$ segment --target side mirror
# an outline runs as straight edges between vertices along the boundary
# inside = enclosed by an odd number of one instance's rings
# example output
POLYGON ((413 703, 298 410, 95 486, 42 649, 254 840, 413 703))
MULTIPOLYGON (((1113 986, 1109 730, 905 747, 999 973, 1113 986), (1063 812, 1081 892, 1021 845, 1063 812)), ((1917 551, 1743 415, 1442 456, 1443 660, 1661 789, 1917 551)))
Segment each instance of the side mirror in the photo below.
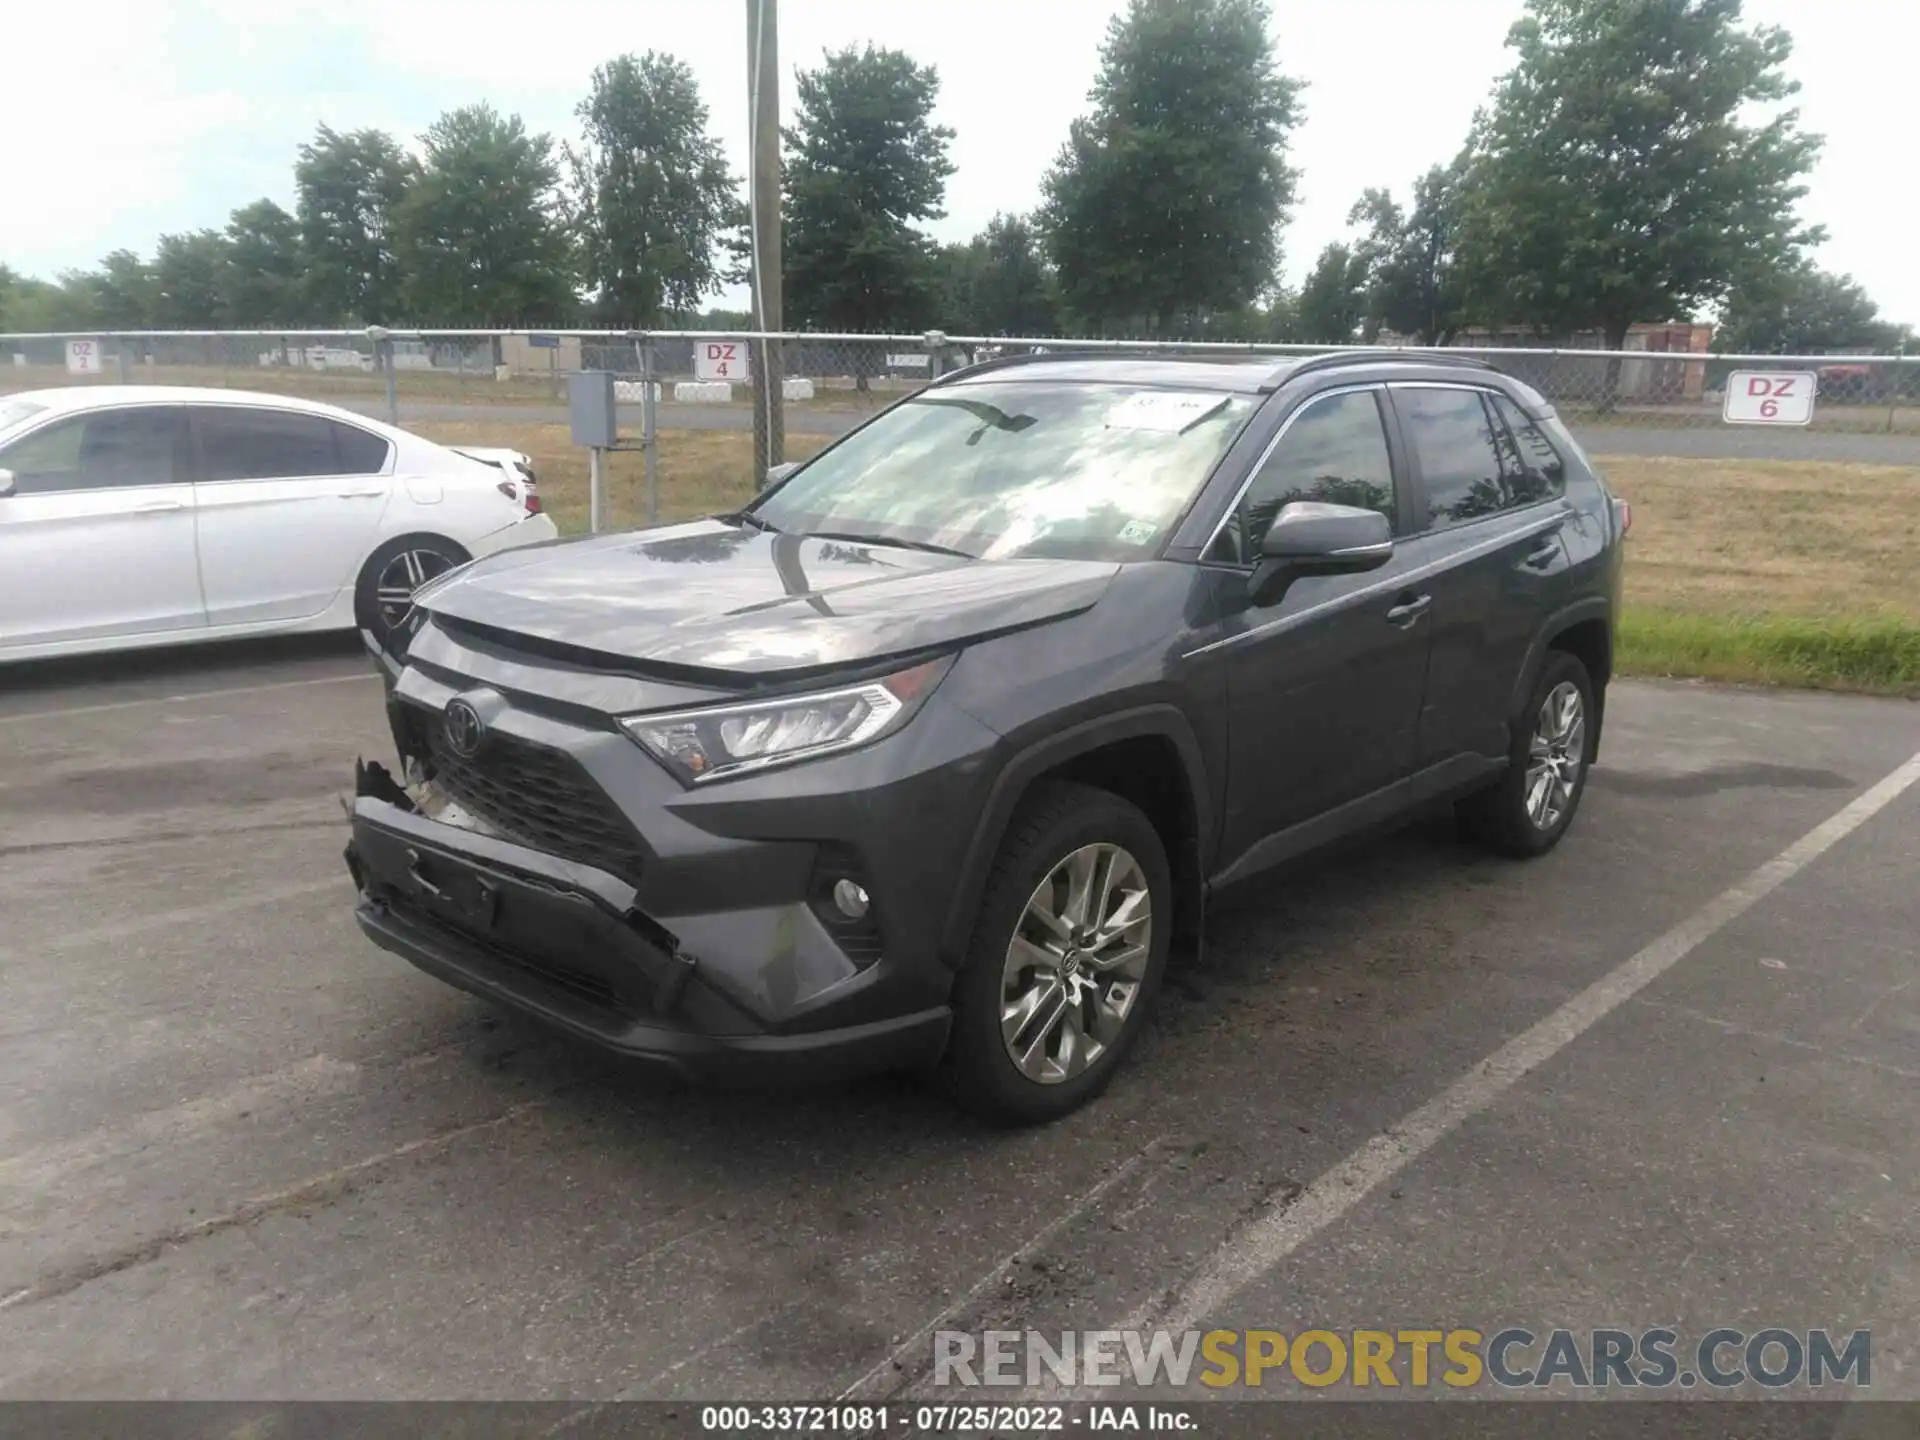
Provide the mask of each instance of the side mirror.
POLYGON ((765 473, 762 489, 768 488, 778 483, 799 467, 800 462, 785 462, 771 467, 765 473))
POLYGON ((0 498, 12 495, 15 491, 17 483, 15 473, 9 469, 0 468, 0 498))
POLYGON ((1263 606, 1277 602, 1295 580, 1305 576, 1356 573, 1376 569, 1390 560, 1394 549, 1388 517, 1370 509, 1317 502, 1293 502, 1282 508, 1263 537, 1260 559, 1248 584, 1252 603, 1263 606))

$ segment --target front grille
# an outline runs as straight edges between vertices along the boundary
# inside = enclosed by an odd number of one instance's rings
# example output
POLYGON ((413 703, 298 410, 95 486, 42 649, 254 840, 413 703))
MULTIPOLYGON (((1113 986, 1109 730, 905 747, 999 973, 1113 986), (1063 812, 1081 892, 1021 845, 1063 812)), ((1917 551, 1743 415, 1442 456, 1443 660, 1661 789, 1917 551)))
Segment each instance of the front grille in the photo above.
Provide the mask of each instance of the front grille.
POLYGON ((635 998, 625 995, 603 976, 502 946, 491 937, 443 915, 433 914, 399 900, 400 911, 410 923, 430 931, 437 931, 470 946, 496 965, 615 1018, 630 1018, 639 1011, 635 998))
POLYGON ((439 712, 408 704, 404 711, 415 755, 427 762, 433 779, 450 797, 513 840, 545 853, 589 865, 638 885, 644 857, 637 836, 627 820, 571 756, 496 730, 490 731, 478 755, 467 759, 451 751, 439 712))

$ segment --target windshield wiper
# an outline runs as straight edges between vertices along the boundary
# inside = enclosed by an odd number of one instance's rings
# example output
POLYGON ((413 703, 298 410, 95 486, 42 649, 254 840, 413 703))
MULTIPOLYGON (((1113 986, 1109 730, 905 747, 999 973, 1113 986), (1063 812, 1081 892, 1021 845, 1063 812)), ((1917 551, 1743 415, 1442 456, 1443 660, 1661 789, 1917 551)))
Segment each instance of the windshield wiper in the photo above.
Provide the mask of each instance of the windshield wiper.
POLYGON ((954 556, 971 560, 979 558, 970 552, 932 542, 880 535, 845 532, 827 532, 811 531, 806 533, 806 538, 878 545, 909 549, 954 556))
POLYGON ((770 522, 750 512, 743 511, 734 513, 726 518, 738 523, 743 524, 767 533, 779 534, 784 532, 770 522))

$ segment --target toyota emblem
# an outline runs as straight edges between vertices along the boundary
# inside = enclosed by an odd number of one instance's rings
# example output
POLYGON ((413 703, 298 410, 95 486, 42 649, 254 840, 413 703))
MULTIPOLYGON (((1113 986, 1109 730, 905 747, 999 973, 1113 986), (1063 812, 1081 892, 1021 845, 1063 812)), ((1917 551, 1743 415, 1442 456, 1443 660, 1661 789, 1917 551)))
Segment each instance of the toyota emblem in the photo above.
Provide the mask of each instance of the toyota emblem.
POLYGON ((465 699, 455 699, 446 708, 443 723, 445 736, 449 747, 454 754, 464 759, 469 759, 477 755, 485 739, 485 726, 477 710, 465 699))

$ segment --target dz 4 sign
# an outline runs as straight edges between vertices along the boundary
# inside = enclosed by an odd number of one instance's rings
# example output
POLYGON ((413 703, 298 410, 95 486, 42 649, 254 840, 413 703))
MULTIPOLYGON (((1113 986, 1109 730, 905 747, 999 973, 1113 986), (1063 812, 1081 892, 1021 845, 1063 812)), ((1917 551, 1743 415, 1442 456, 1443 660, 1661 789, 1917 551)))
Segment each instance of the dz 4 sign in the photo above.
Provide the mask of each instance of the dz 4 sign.
POLYGON ((696 342, 695 369, 696 378, 702 381, 744 382, 749 381, 748 348, 745 342, 732 340, 696 342))
POLYGON ((1746 424, 1807 425, 1812 419, 1817 378, 1814 372, 1785 372, 1735 371, 1728 376, 1723 401, 1723 420, 1728 423, 1746 424))

